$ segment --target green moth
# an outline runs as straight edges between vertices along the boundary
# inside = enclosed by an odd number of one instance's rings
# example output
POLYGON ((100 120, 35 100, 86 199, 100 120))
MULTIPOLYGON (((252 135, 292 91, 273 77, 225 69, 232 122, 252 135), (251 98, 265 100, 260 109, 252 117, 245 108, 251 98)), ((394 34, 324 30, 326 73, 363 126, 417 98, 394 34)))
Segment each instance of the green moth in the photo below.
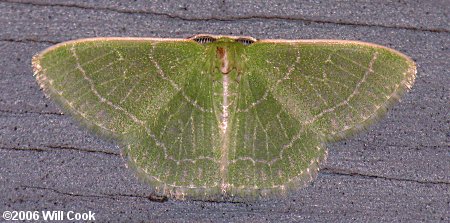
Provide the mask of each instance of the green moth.
POLYGON ((366 127, 380 116, 392 102, 397 101, 401 93, 412 87, 416 72, 415 63, 408 57, 392 49, 365 42, 333 40, 258 40, 248 37, 197 35, 188 39, 142 38, 90 38, 60 43, 45 50, 34 57, 32 61, 37 81, 46 94, 63 107, 65 111, 96 132, 117 140, 123 148, 123 153, 140 178, 149 183, 156 192, 178 199, 200 199, 227 200, 231 198, 253 198, 261 196, 284 194, 290 190, 305 186, 314 179, 318 172, 320 163, 326 159, 325 143, 342 139, 366 127))

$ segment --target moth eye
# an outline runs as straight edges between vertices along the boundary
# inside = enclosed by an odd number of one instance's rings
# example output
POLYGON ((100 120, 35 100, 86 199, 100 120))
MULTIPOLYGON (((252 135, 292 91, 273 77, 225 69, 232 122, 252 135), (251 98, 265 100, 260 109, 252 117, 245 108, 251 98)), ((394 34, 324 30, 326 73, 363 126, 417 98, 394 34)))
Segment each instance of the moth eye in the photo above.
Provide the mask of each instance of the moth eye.
POLYGON ((249 45, 255 42, 255 41, 250 39, 244 38, 238 38, 240 39, 236 39, 235 41, 247 46, 248 45, 249 45))
POLYGON ((205 44, 213 42, 217 41, 216 40, 215 38, 208 36, 202 36, 198 37, 193 39, 193 40, 200 44, 205 44))

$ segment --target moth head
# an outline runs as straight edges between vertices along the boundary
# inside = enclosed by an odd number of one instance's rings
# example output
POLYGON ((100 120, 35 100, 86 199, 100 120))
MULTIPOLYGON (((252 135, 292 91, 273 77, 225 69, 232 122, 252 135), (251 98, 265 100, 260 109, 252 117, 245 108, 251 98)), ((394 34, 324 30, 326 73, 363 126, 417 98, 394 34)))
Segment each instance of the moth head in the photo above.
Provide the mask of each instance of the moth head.
POLYGON ((229 46, 235 43, 239 45, 248 46, 252 44, 258 40, 254 38, 246 36, 228 36, 216 35, 200 34, 189 38, 192 40, 202 45, 206 45, 210 43, 216 43, 213 45, 222 45, 224 44, 229 46))

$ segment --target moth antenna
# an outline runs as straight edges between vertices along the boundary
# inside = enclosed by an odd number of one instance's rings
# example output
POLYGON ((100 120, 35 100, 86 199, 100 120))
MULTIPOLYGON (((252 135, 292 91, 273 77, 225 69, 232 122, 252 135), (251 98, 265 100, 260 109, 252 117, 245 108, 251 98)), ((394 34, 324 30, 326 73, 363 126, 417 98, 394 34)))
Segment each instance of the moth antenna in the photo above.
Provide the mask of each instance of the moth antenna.
POLYGON ((255 41, 251 39, 247 38, 239 38, 235 40, 235 41, 247 46, 253 44, 255 41))
POLYGON ((200 44, 205 44, 213 42, 217 41, 216 40, 216 39, 210 36, 200 36, 193 39, 193 40, 200 44))

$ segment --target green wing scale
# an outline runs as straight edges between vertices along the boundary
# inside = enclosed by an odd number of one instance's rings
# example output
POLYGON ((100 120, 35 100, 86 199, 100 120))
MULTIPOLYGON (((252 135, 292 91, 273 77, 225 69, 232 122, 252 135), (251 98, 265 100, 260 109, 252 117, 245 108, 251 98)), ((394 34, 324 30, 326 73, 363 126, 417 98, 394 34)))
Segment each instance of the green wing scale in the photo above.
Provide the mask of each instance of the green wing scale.
POLYGON ((121 38, 97 38, 72 41, 59 44, 47 49, 33 58, 33 65, 38 82, 45 93, 84 125, 101 135, 109 137, 119 142, 128 161, 140 178, 149 183, 156 192, 179 199, 229 200, 235 198, 251 198, 270 195, 279 195, 308 184, 316 177, 320 164, 326 157, 325 143, 341 139, 364 128, 383 114, 387 107, 398 99, 401 94, 412 86, 415 75, 415 65, 412 60, 397 51, 377 45, 351 41, 302 40, 297 41, 281 40, 257 40, 247 37, 200 35, 189 39, 121 38))

